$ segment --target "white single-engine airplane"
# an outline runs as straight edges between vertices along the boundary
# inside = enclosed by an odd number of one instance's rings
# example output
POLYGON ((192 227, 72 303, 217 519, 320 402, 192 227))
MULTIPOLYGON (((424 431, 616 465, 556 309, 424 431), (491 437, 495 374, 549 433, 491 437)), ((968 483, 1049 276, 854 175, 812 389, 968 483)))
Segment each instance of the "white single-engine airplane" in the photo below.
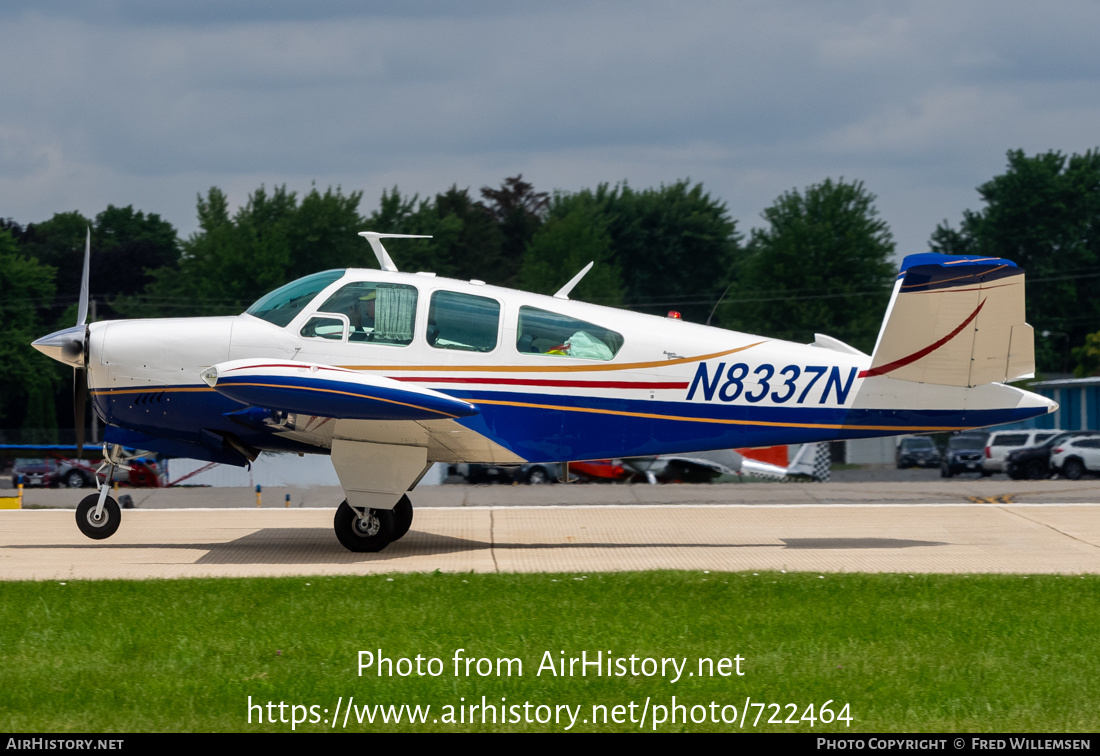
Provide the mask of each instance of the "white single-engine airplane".
MULTIPOLYGON (((511 464, 642 456, 963 429, 1019 421, 1055 410, 1057 405, 1038 395, 1003 384, 1034 372, 1033 333, 1024 318, 1024 273, 1005 259, 923 254, 906 257, 871 357, 827 335, 804 345, 573 301, 567 296, 591 264, 551 297, 422 273, 399 273, 380 239, 407 236, 363 231, 382 269, 327 270, 295 281, 266 295, 240 316, 86 322, 88 294, 87 250, 77 326, 34 341, 36 349, 77 369, 77 418, 82 418, 86 390, 106 428, 108 462, 120 463, 121 446, 243 466, 263 451, 330 454, 346 498, 335 513, 335 536, 351 551, 377 551, 406 534, 414 517, 408 493, 434 462, 511 464)), ((77 507, 77 524, 85 535, 100 540, 119 527, 121 512, 105 484, 77 507)))

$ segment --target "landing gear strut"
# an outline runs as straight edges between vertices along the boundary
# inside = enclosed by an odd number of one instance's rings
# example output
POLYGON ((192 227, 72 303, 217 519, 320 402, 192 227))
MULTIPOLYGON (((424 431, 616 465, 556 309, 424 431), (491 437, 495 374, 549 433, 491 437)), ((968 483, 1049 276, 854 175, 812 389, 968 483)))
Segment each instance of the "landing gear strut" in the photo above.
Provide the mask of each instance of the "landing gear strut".
POLYGON ((341 544, 350 551, 375 553, 380 551, 392 542, 398 540, 408 532, 413 518, 413 507, 407 496, 403 496, 392 510, 361 508, 354 508, 345 500, 337 509, 334 520, 334 531, 341 544))
POLYGON ((120 467, 129 470, 128 466, 122 463, 122 447, 116 445, 109 448, 105 443, 103 449, 104 461, 96 471, 96 481, 106 468, 107 472, 99 486, 99 492, 83 498, 76 509, 76 519, 78 527, 85 536, 98 540, 106 539, 117 531, 121 520, 121 511, 117 502, 109 496, 110 484, 115 468, 120 467))

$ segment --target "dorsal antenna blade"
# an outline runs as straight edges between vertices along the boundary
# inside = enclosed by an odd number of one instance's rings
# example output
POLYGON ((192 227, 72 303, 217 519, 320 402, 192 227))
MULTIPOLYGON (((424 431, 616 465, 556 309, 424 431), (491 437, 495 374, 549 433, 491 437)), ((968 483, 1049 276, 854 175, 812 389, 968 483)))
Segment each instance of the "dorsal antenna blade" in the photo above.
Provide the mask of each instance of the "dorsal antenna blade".
POLYGON ((432 238, 431 236, 384 233, 365 231, 358 234, 367 239, 371 246, 382 270, 393 272, 398 272, 398 269, 381 243, 381 238, 432 238))
POLYGON ((594 261, 591 261, 567 283, 552 296, 561 299, 568 299, 568 296, 573 289, 583 278, 586 274, 594 265, 594 261))
POLYGON ((86 324, 89 302, 90 252, 90 225, 87 230, 86 243, 78 307, 78 326, 86 324))

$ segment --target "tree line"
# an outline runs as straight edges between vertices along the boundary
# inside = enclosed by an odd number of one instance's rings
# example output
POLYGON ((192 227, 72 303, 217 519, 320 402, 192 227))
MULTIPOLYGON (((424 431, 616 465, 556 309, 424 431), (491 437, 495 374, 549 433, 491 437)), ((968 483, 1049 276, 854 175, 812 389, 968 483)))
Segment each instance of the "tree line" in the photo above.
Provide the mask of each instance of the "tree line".
MULTIPOLYGON (((70 371, 29 348, 32 339, 74 324, 87 228, 92 240, 91 286, 95 319, 238 314, 265 293, 295 278, 329 268, 378 266, 359 230, 426 235, 432 239, 404 240, 390 248, 399 268, 547 293, 556 291, 590 260, 597 262, 570 298, 662 315, 675 309, 687 320, 802 342, 812 341, 815 331, 832 335, 868 352, 872 350, 896 271, 894 238, 862 182, 830 179, 782 194, 762 214, 763 225, 744 235, 722 201, 688 180, 639 190, 624 183, 571 192, 540 192, 518 175, 476 192, 456 186, 427 198, 386 189, 374 210, 362 211, 363 193, 313 187, 301 196, 283 186, 257 188, 235 211, 218 187, 197 197, 198 230, 184 239, 157 214, 110 206, 91 219, 70 211, 25 226, 12 219, 0 220, 0 354, 8 367, 0 400, 0 426, 49 439, 54 427, 72 427, 70 371)), ((977 188, 983 206, 965 211, 956 226, 946 219, 929 236, 930 251, 1008 257, 1028 271, 1028 319, 1035 327, 1038 366, 1044 372, 1100 373, 1100 151, 1068 156, 1053 151, 1033 156, 1012 150, 1005 172, 977 188)))

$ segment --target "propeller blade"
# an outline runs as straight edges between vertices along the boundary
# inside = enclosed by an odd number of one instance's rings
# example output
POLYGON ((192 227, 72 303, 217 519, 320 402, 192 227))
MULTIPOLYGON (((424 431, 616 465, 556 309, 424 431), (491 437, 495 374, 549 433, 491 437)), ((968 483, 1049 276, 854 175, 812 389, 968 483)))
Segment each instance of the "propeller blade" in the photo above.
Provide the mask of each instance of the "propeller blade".
POLYGON ((74 370, 74 423, 76 436, 77 454, 78 459, 82 459, 86 413, 86 402, 89 391, 86 370, 78 368, 74 370))
POLYGON ((90 254, 90 225, 87 231, 85 253, 78 308, 78 319, 77 326, 86 325, 89 303, 90 254))

